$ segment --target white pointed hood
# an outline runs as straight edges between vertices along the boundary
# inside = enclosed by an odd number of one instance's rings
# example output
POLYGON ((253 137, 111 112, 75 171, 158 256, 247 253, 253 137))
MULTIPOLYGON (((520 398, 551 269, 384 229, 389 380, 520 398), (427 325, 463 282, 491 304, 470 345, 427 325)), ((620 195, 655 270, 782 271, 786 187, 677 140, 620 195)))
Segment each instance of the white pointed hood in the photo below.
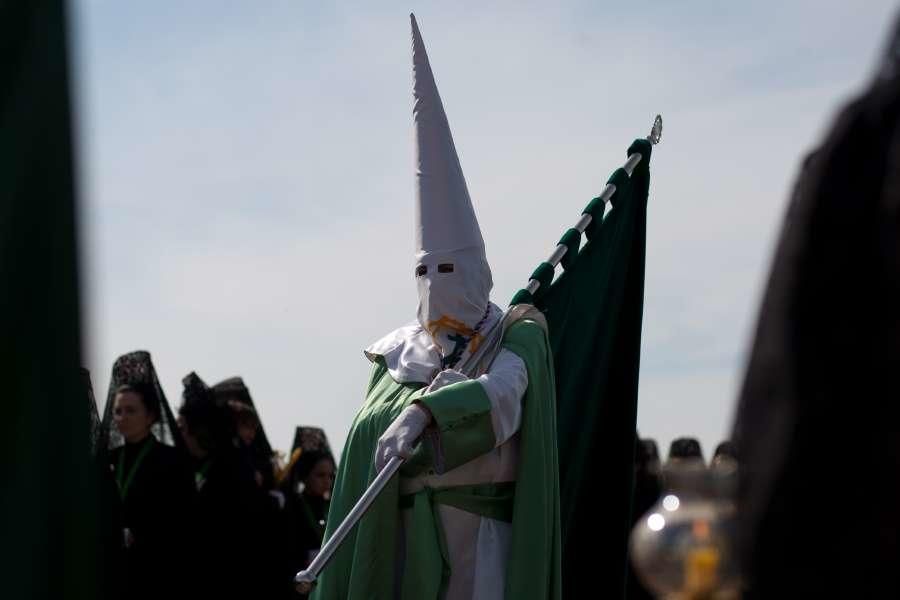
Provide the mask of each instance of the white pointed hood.
POLYGON ((478 248, 484 255, 484 243, 471 201, 442 102, 437 89, 424 44, 414 16, 411 15, 413 64, 413 115, 415 130, 416 202, 416 229, 415 234, 417 257, 436 251, 443 252, 478 248))
POLYGON ((488 300, 492 285, 491 271, 486 259, 484 243, 460 164, 449 126, 415 17, 411 14, 413 66, 416 186, 415 243, 416 279, 419 298, 417 321, 389 334, 365 350, 370 359, 382 355, 396 381, 429 381, 440 368, 441 358, 456 349, 447 336, 461 334, 474 338, 477 347, 478 335, 472 335, 472 330, 485 331, 496 323, 503 312, 488 300))
POLYGON ((492 285, 491 273, 485 256, 484 243, 462 171, 447 119, 434 79, 433 74, 415 17, 411 15, 413 61, 416 185, 416 268, 424 273, 417 276, 419 295, 418 319, 421 326, 434 332, 434 323, 443 318, 458 322, 468 328, 474 328, 485 314, 492 285))

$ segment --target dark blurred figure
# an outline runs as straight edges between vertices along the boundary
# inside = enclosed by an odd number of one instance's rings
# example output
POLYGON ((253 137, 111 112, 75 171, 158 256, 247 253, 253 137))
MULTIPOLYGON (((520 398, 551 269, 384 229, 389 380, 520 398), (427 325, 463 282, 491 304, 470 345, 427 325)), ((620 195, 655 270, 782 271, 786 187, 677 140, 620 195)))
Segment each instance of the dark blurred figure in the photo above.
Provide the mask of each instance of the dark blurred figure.
POLYGON ((263 428, 257 411, 248 388, 241 377, 232 377, 216 384, 212 388, 216 398, 221 402, 228 403, 235 413, 237 436, 243 449, 257 474, 256 478, 262 488, 266 490, 273 490, 275 486, 275 473, 273 459, 273 450, 263 428))
POLYGON ((254 471, 254 478, 260 488, 266 490, 274 489, 275 481, 274 466, 271 461, 271 457, 267 456, 264 452, 258 452, 258 446, 254 443, 259 439, 260 421, 254 408, 246 404, 232 400, 226 403, 231 410, 235 423, 237 444, 254 471))
POLYGON ((738 464, 736 450, 733 442, 726 440, 718 444, 716 448, 712 459, 710 463, 710 468, 714 471, 732 471, 736 469, 738 464))
POLYGON ((696 438, 688 437, 682 437, 676 439, 671 442, 667 463, 667 465, 684 464, 690 464, 703 463, 704 461, 700 443, 696 438))
POLYGON ((287 519, 284 494, 276 488, 276 479, 274 453, 266 435, 248 388, 241 377, 232 377, 217 384, 212 388, 216 401, 227 406, 230 410, 234 421, 235 435, 234 441, 243 459, 252 471, 255 482, 267 496, 261 506, 263 512, 256 517, 260 543, 256 559, 269 570, 268 579, 275 585, 283 585, 279 595, 287 596, 293 593, 289 560, 289 541, 287 533, 287 519))
POLYGON ((695 437, 681 437, 671 441, 668 457, 662 469, 662 489, 680 496, 691 496, 702 493, 705 488, 701 489, 705 480, 706 467, 700 443, 695 437))
POLYGON ((866 92, 843 108, 820 149, 805 160, 788 208, 763 301, 733 430, 740 463, 738 503, 746 599, 793 598, 900 598, 900 355, 900 28, 897 22, 878 74, 866 92))
POLYGON ((634 510, 633 512, 635 521, 651 507, 657 500, 662 491, 660 458, 656 441, 652 439, 638 439, 636 444, 634 510))
POLYGON ((97 454, 101 441, 103 426, 99 413, 89 371, 80 367, 80 377, 82 397, 79 401, 88 404, 90 433, 89 443, 92 456, 95 460, 94 482, 96 489, 94 496, 97 517, 96 532, 99 553, 97 562, 96 591, 98 599, 114 598, 120 593, 121 585, 117 579, 122 576, 122 568, 123 558, 121 550, 122 540, 121 501, 114 477, 110 470, 107 453, 98 461, 97 454))
POLYGON ((336 470, 333 455, 323 430, 315 427, 297 427, 291 453, 291 458, 285 470, 282 487, 287 499, 289 542, 292 573, 305 569, 321 547, 336 470))
POLYGON ((2 384, 3 432, 0 436, 0 546, 0 594, 4 599, 33 598, 95 598, 98 551, 93 462, 87 449, 88 417, 78 374, 84 340, 79 284, 82 263, 77 195, 75 146, 72 133, 73 106, 70 89, 78 87, 77 62, 70 50, 77 45, 77 19, 67 17, 79 8, 64 0, 5 0, 0 3, 0 227, 0 380, 2 384))
POLYGON ((266 492, 267 497, 262 504, 263 513, 257 516, 257 525, 260 539, 257 557, 269 571, 268 578, 275 585, 282 585, 280 595, 285 596, 293 593, 288 557, 287 520, 284 495, 276 486, 275 456, 248 387, 240 376, 228 378, 214 385, 212 389, 217 401, 228 405, 233 416, 236 436, 235 442, 244 460, 252 469, 254 478, 260 489, 266 492))
POLYGON ((98 443, 101 436, 102 425, 96 400, 89 370, 85 368, 80 368, 81 389, 84 396, 84 400, 88 405, 90 434, 89 441, 92 455, 96 455, 98 443))
POLYGON ((167 597, 179 586, 185 574, 182 570, 188 547, 188 514, 179 509, 193 505, 194 491, 187 456, 171 410, 161 389, 149 352, 137 351, 119 357, 114 365, 98 443, 97 461, 107 472, 100 482, 101 504, 106 504, 102 529, 115 531, 117 539, 107 539, 107 554, 115 557, 105 570, 115 597, 134 599, 167 597))
MULTIPOLYGON (((662 491, 661 466, 657 443, 652 439, 641 439, 636 437, 634 488, 631 527, 657 502, 662 491)), ((631 600, 651 600, 655 597, 645 588, 638 578, 631 561, 628 560, 628 579, 626 597, 631 600)))
POLYGON ((179 412, 179 423, 188 449, 193 459, 198 500, 191 529, 199 547, 192 563, 192 576, 195 593, 204 598, 278 598, 279 583, 273 574, 275 570, 270 561, 272 554, 266 529, 268 522, 268 495, 257 483, 253 469, 236 443, 237 431, 232 409, 213 392, 193 371, 183 379, 183 402, 179 412))

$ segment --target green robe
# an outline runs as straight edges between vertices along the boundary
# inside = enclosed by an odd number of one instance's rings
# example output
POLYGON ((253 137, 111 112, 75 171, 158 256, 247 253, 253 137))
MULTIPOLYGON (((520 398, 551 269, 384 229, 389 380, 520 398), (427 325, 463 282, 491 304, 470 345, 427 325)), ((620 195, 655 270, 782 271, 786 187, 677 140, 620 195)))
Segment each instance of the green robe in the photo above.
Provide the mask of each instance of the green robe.
MULTIPOLYGON (((523 401, 519 465, 512 507, 512 537, 506 576, 506 599, 533 598, 558 599, 561 595, 559 505, 555 394, 552 363, 546 331, 533 320, 519 320, 507 329, 502 346, 518 355, 526 365, 529 383, 523 401)), ((431 409, 441 442, 444 469, 450 470, 494 448, 489 401, 480 383, 474 380, 452 384, 424 397, 422 383, 400 384, 392 379, 382 361, 374 363, 365 403, 352 424, 341 458, 326 531, 327 539, 375 476, 373 455, 378 438, 406 406, 419 399, 431 409)), ((313 597, 317 600, 394 599, 397 535, 400 528, 400 508, 399 481, 394 477, 321 574, 313 597)), ((440 532, 411 530, 407 538, 408 563, 401 580, 404 600, 437 600, 449 573, 441 563, 440 532)), ((418 451, 400 472, 410 476, 434 466, 429 444, 420 444, 418 451)))

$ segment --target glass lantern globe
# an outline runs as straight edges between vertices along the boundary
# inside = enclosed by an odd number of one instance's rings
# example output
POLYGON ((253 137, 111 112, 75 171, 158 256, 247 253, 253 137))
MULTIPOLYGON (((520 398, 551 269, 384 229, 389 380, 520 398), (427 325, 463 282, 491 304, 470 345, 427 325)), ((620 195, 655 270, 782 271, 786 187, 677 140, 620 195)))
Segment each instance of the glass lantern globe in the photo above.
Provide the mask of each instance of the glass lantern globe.
POLYGON ((631 533, 630 552, 636 571, 646 587, 658 597, 667 600, 731 600, 739 597, 740 581, 737 560, 734 552, 735 530, 734 504, 730 495, 735 473, 726 473, 721 470, 708 470, 700 465, 676 465, 666 470, 666 490, 654 506, 639 519, 631 533))

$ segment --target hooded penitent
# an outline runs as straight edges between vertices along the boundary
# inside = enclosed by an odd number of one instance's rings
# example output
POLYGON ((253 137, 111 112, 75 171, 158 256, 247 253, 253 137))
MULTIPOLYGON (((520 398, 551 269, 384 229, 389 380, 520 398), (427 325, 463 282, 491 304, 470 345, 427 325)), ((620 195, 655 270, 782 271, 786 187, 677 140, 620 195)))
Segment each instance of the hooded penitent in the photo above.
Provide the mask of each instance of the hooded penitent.
POLYGON ((413 51, 415 154, 415 253, 414 272, 418 293, 417 320, 387 335, 365 350, 369 358, 382 355, 393 378, 399 382, 429 382, 439 370, 456 366, 462 357, 474 351, 501 317, 502 311, 488 300, 493 283, 484 243, 445 113, 417 24, 412 19, 413 51))
POLYGON ((365 400, 347 436, 329 510, 326 537, 334 532, 381 467, 392 455, 406 459, 398 477, 392 477, 319 578, 316 599, 402 598, 421 600, 476 598, 555 598, 560 593, 558 469, 555 433, 555 396, 550 351, 543 317, 530 306, 514 306, 503 319, 501 309, 490 303, 491 275, 485 256, 484 245, 418 27, 412 17, 416 159, 416 253, 413 271, 418 286, 418 319, 377 341, 365 351, 373 366, 365 400), (428 442, 415 444, 422 433, 428 442))

